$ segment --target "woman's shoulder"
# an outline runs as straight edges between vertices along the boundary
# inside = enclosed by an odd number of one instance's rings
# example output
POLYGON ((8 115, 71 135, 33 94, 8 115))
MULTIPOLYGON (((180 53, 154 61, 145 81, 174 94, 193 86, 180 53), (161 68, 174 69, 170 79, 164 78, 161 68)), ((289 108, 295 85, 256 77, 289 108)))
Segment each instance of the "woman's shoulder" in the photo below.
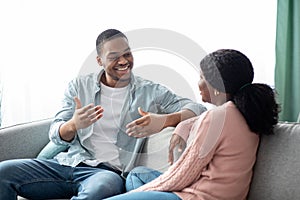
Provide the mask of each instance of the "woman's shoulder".
POLYGON ((237 107, 235 105, 232 101, 229 101, 223 104, 224 105, 214 107, 207 111, 207 115, 209 116, 216 115, 216 116, 222 114, 220 115, 224 115, 225 113, 229 114, 227 113, 233 113, 238 111, 237 107))
POLYGON ((206 120, 208 123, 212 123, 212 121, 216 123, 221 124, 241 123, 244 124, 245 122, 245 120, 243 116, 235 105, 232 101, 229 101, 220 106, 215 107, 208 111, 207 110, 206 120))
POLYGON ((239 113, 239 111, 235 104, 231 101, 227 101, 227 102, 220 106, 218 106, 211 110, 213 114, 214 113, 220 113, 235 114, 239 113))

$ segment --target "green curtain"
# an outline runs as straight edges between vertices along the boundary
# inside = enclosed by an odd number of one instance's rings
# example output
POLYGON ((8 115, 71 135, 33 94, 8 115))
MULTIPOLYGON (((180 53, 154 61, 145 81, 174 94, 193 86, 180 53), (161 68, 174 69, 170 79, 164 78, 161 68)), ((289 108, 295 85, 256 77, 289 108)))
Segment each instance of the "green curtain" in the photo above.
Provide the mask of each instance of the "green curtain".
POLYGON ((278 93, 278 100, 281 106, 280 120, 285 121, 296 121, 298 117, 300 110, 300 0, 277 0, 277 19, 276 42, 276 55, 275 78, 275 86, 278 93))

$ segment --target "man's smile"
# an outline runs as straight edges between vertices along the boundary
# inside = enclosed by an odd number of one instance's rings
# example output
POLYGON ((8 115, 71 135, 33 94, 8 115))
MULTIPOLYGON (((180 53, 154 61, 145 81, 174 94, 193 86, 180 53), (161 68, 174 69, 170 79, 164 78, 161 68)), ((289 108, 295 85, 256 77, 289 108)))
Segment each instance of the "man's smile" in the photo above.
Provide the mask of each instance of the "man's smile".
POLYGON ((114 68, 115 70, 120 71, 125 71, 129 69, 130 65, 131 64, 128 64, 124 66, 119 66, 114 68))

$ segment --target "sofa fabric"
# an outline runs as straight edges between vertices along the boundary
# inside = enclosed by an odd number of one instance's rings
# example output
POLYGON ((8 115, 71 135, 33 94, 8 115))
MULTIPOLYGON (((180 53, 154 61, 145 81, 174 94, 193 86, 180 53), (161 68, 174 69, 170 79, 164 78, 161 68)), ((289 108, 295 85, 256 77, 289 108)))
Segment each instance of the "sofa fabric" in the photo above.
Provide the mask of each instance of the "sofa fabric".
POLYGON ((44 120, 36 121, 29 123, 20 124, 3 128, 0 128, 0 161, 9 159, 20 158, 35 158, 46 144, 49 142, 48 136, 48 132, 52 119, 46 119, 44 120))
POLYGON ((300 184, 300 125, 295 123, 281 123, 276 126, 274 135, 264 136, 261 139, 256 162, 254 169, 254 174, 248 200, 268 199, 269 200, 290 199, 288 200, 296 199, 300 199, 300 192, 299 188, 300 184))
MULTIPOLYGON (((290 123, 280 122, 276 126, 274 135, 262 136, 257 155, 257 160, 254 168, 254 172, 247 200, 265 200, 300 199, 300 192, 299 188, 300 182, 300 123, 290 123)), ((49 142, 48 135, 51 119, 48 119, 39 121, 0 129, 0 161, 15 158, 35 158, 46 144, 49 142)), ((168 145, 174 128, 166 128, 159 133, 150 137, 144 148, 144 152, 141 156, 138 165, 144 165, 164 172, 168 167, 168 145)), ((179 158, 179 152, 175 157, 179 158)), ((24 199, 20 197, 18 199, 24 199)))
MULTIPOLYGON (((150 136, 150 138, 146 143, 142 154, 139 160, 138 166, 139 165, 146 166, 157 170, 162 172, 166 171, 169 167, 168 160, 168 154, 169 142, 171 138, 173 132, 175 128, 173 127, 170 127, 163 129, 160 133, 150 136)), ((175 148, 174 155, 174 162, 178 159, 181 154, 178 150, 179 149, 175 148)))

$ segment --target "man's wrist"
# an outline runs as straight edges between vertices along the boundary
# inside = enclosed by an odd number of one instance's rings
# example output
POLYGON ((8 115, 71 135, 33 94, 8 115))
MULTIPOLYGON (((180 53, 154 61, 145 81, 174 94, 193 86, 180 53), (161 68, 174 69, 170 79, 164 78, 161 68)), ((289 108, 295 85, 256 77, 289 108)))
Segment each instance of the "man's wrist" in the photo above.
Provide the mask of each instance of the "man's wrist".
POLYGON ((179 112, 175 112, 177 113, 168 114, 166 115, 165 122, 163 128, 170 127, 175 127, 181 120, 181 113, 179 112))
POLYGON ((175 113, 167 114, 166 120, 164 124, 164 128, 169 127, 176 127, 180 122, 185 120, 196 116, 196 114, 190 110, 185 109, 175 113))
POLYGON ((59 134, 61 138, 62 139, 69 142, 70 141, 74 139, 72 138, 74 138, 77 131, 75 123, 74 124, 72 120, 70 120, 61 125, 59 130, 59 134))

